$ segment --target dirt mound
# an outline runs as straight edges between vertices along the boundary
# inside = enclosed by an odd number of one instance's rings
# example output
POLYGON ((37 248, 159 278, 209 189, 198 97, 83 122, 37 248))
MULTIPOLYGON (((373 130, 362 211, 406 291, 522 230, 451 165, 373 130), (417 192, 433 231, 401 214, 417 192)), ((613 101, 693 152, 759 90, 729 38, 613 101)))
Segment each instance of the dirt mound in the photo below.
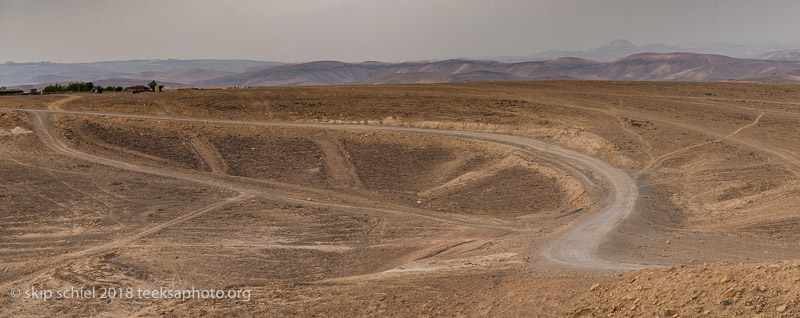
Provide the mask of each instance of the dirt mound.
POLYGON ((506 218, 546 211, 566 211, 582 207, 572 204, 580 186, 564 184, 571 179, 562 172, 536 163, 536 158, 523 159, 502 147, 440 136, 394 133, 328 131, 316 129, 278 127, 247 127, 219 124, 200 126, 188 123, 164 121, 153 123, 137 119, 59 116, 55 121, 65 138, 76 148, 122 160, 157 167, 164 166, 325 189, 337 189, 367 197, 380 196, 401 204, 444 212, 493 216, 506 218))
POLYGON ((800 261, 786 261, 784 262, 740 265, 722 264, 671 267, 664 269, 650 269, 627 274, 623 281, 611 284, 596 284, 590 287, 590 294, 581 301, 581 305, 569 314, 575 316, 606 316, 610 315, 627 317, 648 316, 673 317, 698 316, 742 316, 795 317, 800 311, 800 292, 797 288, 797 283, 800 279, 800 261))
POLYGON ((91 147, 103 152, 107 156, 114 157, 131 158, 139 162, 148 163, 152 165, 168 165, 183 168, 210 171, 210 167, 205 164, 202 159, 191 147, 191 140, 185 135, 180 134, 167 123, 152 124, 138 120, 124 120, 114 119, 100 120, 96 118, 84 117, 82 118, 57 118, 57 125, 61 130, 67 141, 80 148, 91 147))
POLYGON ((474 146, 469 149, 464 149, 468 143, 454 141, 439 137, 433 137, 409 135, 367 133, 359 136, 346 136, 342 142, 359 177, 364 186, 370 189, 417 192, 433 187, 457 176, 462 172, 489 160, 484 155, 489 153, 474 146))
POLYGON ((320 186, 326 183, 328 178, 322 151, 311 139, 301 136, 293 136, 281 133, 282 131, 271 130, 266 133, 247 136, 214 136, 210 138, 215 147, 229 167, 229 171, 231 175, 262 179, 271 179, 289 183, 320 186))

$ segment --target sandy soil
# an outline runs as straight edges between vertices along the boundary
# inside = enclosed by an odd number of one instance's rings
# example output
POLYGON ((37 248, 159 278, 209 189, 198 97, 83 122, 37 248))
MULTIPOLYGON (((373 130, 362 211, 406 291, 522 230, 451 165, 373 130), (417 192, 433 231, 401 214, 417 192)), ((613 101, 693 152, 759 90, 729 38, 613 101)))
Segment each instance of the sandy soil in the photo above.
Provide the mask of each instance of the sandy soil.
POLYGON ((797 176, 800 172, 800 150, 796 142, 800 117, 800 86, 728 83, 517 82, 493 83, 244 89, 137 94, 0 97, 1 212, 0 266, 2 315, 118 316, 347 315, 434 316, 797 316, 798 244, 797 176), (47 301, 11 297, 11 288, 31 288, 105 287, 248 289, 252 299, 54 299, 47 301))

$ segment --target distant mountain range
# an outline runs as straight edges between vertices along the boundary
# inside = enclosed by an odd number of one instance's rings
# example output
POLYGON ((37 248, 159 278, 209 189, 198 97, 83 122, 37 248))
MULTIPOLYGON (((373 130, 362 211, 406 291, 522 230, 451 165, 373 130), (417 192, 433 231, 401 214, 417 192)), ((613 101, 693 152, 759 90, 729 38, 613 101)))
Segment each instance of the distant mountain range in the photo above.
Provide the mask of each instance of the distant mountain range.
POLYGON ((348 63, 330 61, 283 65, 239 73, 193 83, 200 86, 278 86, 409 83, 487 81, 496 80, 548 80, 553 79, 600 80, 663 81, 708 81, 757 80, 764 76, 775 76, 800 69, 800 63, 793 61, 782 61, 751 59, 740 59, 718 55, 687 53, 641 53, 608 62, 601 62, 568 57, 549 60, 512 63, 503 63, 491 61, 461 60, 451 60, 432 62, 415 62, 392 64, 374 62, 348 63))
MULTIPOLYGON (((561 57, 543 60, 515 62, 504 62, 462 59, 427 62, 384 63, 378 62, 349 63, 332 61, 286 64, 282 63, 242 60, 142 60, 70 64, 46 63, 0 64, 0 85, 18 88, 40 88, 51 83, 64 83, 76 81, 91 81, 104 86, 126 86, 142 84, 155 80, 169 88, 190 87, 339 85, 490 81, 535 80, 619 80, 642 81, 747 81, 770 82, 800 82, 800 50, 787 50, 764 53, 752 58, 737 58, 721 55, 684 52, 659 52, 635 53, 608 61, 602 59, 646 48, 655 51, 671 51, 677 47, 662 45, 637 46, 627 41, 617 40, 608 45, 579 53, 585 56, 594 56, 597 60, 574 57, 561 57)), ((565 52, 550 51, 554 57, 565 52)))
POLYGON ((662 53, 685 52, 722 55, 740 58, 757 58, 766 52, 788 50, 800 48, 800 41, 776 42, 719 42, 684 44, 680 45, 650 44, 639 46, 621 38, 603 46, 585 51, 568 51, 550 50, 530 56, 502 57, 493 57, 487 59, 505 62, 516 62, 546 60, 562 57, 574 57, 598 61, 609 61, 640 53, 662 53))
POLYGON ((653 53, 683 52, 688 50, 679 47, 662 44, 653 44, 638 46, 626 40, 622 39, 613 41, 607 45, 586 51, 561 51, 553 50, 540 53, 524 60, 546 60, 564 57, 574 57, 591 60, 600 61, 609 61, 635 54, 648 52, 653 53))
POLYGON ((277 62, 242 60, 214 60, 208 59, 196 60, 156 59, 158 60, 136 60, 81 63, 52 63, 48 62, 30 63, 8 63, 0 64, 0 85, 11 86, 20 85, 34 87, 52 83, 61 83, 81 81, 94 81, 118 78, 139 82, 155 80, 159 80, 180 83, 187 83, 265 67, 284 64, 277 62))

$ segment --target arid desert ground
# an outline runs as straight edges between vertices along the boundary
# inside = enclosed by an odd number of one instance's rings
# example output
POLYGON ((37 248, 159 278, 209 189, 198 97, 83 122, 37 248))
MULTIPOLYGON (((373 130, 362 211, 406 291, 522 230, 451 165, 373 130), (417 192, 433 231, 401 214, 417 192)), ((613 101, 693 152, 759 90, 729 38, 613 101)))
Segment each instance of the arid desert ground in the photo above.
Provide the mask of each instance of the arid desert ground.
POLYGON ((148 317, 153 316, 330 316, 635 316, 796 317, 800 309, 800 84, 541 81, 199 90, 136 94, 118 93, 0 97, 0 316, 148 317), (247 297, 217 298, 91 297, 67 299, 26 297, 28 291, 70 289, 160 289, 247 290, 247 297))

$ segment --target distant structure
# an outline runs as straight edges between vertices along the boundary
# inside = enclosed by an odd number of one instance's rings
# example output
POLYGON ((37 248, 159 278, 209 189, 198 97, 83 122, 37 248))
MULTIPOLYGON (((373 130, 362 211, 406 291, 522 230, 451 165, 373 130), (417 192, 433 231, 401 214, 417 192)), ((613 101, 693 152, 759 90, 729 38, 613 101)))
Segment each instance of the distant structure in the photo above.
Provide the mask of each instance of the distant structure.
POLYGON ((30 90, 30 94, 33 95, 34 95, 38 94, 38 90, 35 88, 31 88, 30 90))
POLYGON ((136 85, 134 86, 127 87, 122 91, 125 92, 131 92, 134 94, 144 92, 150 92, 151 90, 148 86, 142 85, 136 85))
POLYGON ((131 92, 135 94, 137 93, 148 92, 163 92, 165 86, 163 85, 157 85, 155 81, 152 81, 152 82, 145 86, 146 85, 138 85, 126 87, 124 88, 123 92, 131 92))
POLYGON ((6 89, 4 90, 0 90, 0 95, 19 95, 24 93, 24 91, 19 89, 6 89))

